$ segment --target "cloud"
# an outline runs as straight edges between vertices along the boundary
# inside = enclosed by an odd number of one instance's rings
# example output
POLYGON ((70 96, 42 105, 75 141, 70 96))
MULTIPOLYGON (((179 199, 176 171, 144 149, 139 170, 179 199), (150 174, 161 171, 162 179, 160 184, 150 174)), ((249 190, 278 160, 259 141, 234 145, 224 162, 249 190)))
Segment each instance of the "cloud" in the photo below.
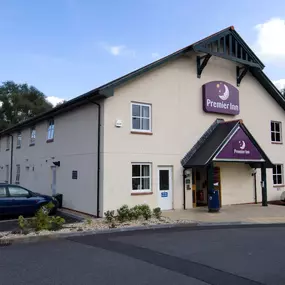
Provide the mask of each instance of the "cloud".
POLYGON ((160 54, 156 52, 153 52, 151 55, 152 58, 156 59, 160 57, 160 54))
POLYGON ((101 43, 101 46, 108 52, 112 55, 115 56, 123 56, 134 57, 136 56, 136 52, 133 50, 128 48, 127 46, 123 45, 110 45, 105 43, 101 43))
POLYGON ((273 82, 278 89, 281 90, 285 88, 285 79, 281 79, 279 80, 273 81, 273 82))
POLYGON ((280 60, 285 62, 285 20, 280 18, 272 18, 264 23, 256 25, 255 28, 257 31, 257 39, 253 47, 258 55, 263 59, 270 62, 280 63, 280 60))
POLYGON ((65 99, 53 96, 48 96, 46 99, 54 106, 58 104, 58 103, 62 103, 65 99))

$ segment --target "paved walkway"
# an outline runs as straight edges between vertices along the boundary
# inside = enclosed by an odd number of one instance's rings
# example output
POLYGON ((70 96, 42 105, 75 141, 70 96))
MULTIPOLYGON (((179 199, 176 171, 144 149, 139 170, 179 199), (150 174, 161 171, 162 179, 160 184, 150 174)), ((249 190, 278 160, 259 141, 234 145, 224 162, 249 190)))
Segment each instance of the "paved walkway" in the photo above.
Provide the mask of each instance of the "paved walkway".
POLYGON ((207 207, 201 207, 193 209, 187 210, 179 210, 167 211, 163 212, 163 215, 172 219, 183 219, 192 220, 199 223, 285 223, 285 206, 275 205, 270 205, 267 207, 263 207, 259 204, 257 205, 251 204, 249 205, 241 205, 223 206, 219 213, 209 213, 207 207))

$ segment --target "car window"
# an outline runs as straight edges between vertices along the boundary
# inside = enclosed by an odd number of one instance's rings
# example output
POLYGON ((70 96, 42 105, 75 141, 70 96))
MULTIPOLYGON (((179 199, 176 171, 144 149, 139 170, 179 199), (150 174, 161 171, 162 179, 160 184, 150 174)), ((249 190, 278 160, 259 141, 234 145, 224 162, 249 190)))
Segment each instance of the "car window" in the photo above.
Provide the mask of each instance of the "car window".
POLYGON ((7 196, 7 192, 6 187, 0 186, 0 199, 2 197, 6 197, 7 196))
POLYGON ((9 188, 10 196, 15 197, 26 197, 30 196, 29 191, 28 191, 25 189, 18 187, 9 186, 9 188))

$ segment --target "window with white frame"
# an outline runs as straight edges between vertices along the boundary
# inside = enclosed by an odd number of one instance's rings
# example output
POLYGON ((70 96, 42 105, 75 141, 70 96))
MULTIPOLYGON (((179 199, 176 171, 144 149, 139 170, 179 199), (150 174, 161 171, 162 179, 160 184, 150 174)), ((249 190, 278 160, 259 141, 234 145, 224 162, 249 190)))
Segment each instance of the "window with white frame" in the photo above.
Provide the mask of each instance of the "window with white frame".
POLYGON ((16 148, 21 148, 22 135, 20 131, 19 133, 18 131, 17 136, 16 148))
POLYGON ((276 164, 275 166, 274 164, 273 171, 273 185, 282 185, 284 184, 283 169, 283 165, 281 164, 276 164))
POLYGON ((151 106, 150 104, 132 103, 131 102, 131 106, 132 126, 132 130, 135 131, 147 132, 151 132, 151 106))
POLYGON ((48 126, 47 137, 47 141, 52 141, 54 138, 54 127, 55 129, 54 123, 54 119, 50 119, 48 122, 48 126))
POLYGON ((132 166, 132 191, 135 192, 151 192, 151 164, 149 163, 133 163, 132 166))
POLYGON ((10 138, 9 134, 6 138, 6 150, 9 150, 10 148, 10 138))
POLYGON ((36 135, 36 130, 34 126, 30 129, 30 146, 35 145, 36 135))
POLYGON ((18 165, 20 164, 16 165, 16 175, 15 184, 20 184, 20 165, 18 165))
POLYGON ((280 143, 282 142, 282 126, 281 122, 275 121, 271 121, 271 142, 275 142, 280 143))

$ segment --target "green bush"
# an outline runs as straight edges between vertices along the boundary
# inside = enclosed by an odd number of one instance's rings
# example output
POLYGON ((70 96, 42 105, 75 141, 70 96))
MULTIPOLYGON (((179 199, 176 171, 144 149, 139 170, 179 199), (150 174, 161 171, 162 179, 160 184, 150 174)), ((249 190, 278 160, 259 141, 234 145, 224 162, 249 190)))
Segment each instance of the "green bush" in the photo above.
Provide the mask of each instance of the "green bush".
POLYGON ((144 204, 140 205, 139 205, 141 213, 141 215, 145 218, 143 219, 148 220, 150 217, 151 219, 152 214, 151 210, 149 206, 150 205, 144 204))
POLYGON ((159 207, 153 209, 153 214, 155 218, 160 219, 162 214, 161 208, 159 207))
POLYGON ((110 211, 109 210, 104 213, 104 214, 108 223, 112 223, 114 221, 115 217, 114 210, 110 211))
POLYGON ((141 207, 138 205, 135 206, 130 209, 130 219, 134 219, 135 220, 139 219, 142 214, 141 207))
POLYGON ((51 202, 46 205, 43 206, 39 209, 34 217, 28 220, 23 217, 24 216, 19 216, 18 220, 18 224, 22 231, 26 231, 27 230, 32 229, 36 231, 49 230, 58 230, 62 228, 62 226, 65 222, 65 221, 62 217, 58 216, 49 216, 50 208, 51 210, 54 206, 52 202, 51 202))
POLYGON ((118 210, 117 208, 117 218, 120 222, 124 222, 128 220, 130 220, 130 210, 128 206, 129 205, 125 205, 121 206, 118 210))

